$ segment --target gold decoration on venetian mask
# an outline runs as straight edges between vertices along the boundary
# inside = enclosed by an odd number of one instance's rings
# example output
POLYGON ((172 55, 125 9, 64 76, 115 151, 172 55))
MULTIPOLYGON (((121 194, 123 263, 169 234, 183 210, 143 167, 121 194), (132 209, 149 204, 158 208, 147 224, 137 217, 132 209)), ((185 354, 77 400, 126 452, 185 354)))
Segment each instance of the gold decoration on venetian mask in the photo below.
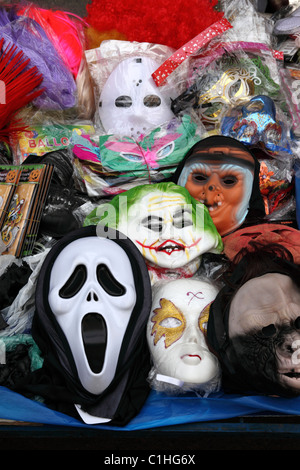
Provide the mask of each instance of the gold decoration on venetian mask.
POLYGON ((201 331, 205 334, 206 334, 207 330, 207 325, 209 317, 210 310, 211 304, 212 306, 213 301, 212 301, 203 309, 199 317, 199 327, 201 331))
POLYGON ((199 96, 198 103, 201 106, 210 104, 210 107, 204 107, 202 111, 204 120, 215 122, 219 120, 221 111, 223 105, 233 105, 249 99, 254 93, 254 84, 252 75, 244 68, 230 68, 223 73, 218 81, 208 90, 199 96))
POLYGON ((182 335, 185 329, 186 325, 186 321, 184 316, 182 312, 169 300, 162 298, 160 301, 160 307, 153 310, 154 314, 151 320, 155 323, 152 328, 151 334, 154 335, 154 346, 164 335, 165 339, 165 346, 166 348, 179 339, 182 335), (177 326, 172 326, 172 319, 174 322, 174 318, 177 326))

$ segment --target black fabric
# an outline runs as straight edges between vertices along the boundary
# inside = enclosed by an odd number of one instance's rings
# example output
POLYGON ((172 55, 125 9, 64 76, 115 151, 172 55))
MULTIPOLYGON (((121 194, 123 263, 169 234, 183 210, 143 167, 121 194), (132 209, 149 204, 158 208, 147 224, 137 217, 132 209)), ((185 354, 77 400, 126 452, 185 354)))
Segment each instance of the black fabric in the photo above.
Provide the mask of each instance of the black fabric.
POLYGON ((265 215, 265 210, 262 196, 260 191, 259 180, 260 164, 254 153, 246 146, 237 140, 230 137, 219 135, 211 136, 199 141, 189 150, 180 163, 171 178, 174 183, 177 184, 183 169, 196 152, 203 149, 207 149, 221 146, 232 147, 243 150, 243 151, 248 153, 252 157, 254 165, 254 178, 251 196, 249 203, 249 210, 246 218, 243 224, 243 226, 251 225, 259 223, 265 215))
POLYGON ((21 266, 17 265, 16 263, 12 263, 5 271, 0 278, 0 310, 4 309, 12 304, 22 287, 26 285, 32 271, 26 262, 23 262, 21 266))
POLYGON ((6 351, 5 358, 5 363, 0 365, 0 385, 12 388, 25 377, 25 378, 30 374, 31 366, 31 362, 29 354, 30 345, 24 344, 19 344, 11 351, 6 351))
POLYGON ((41 156, 29 155, 22 164, 44 163, 53 165, 54 169, 48 194, 41 220, 39 230, 41 234, 47 235, 56 238, 60 238, 73 231, 79 228, 80 224, 72 212, 87 201, 87 197, 76 189, 73 176, 74 170, 71 160, 69 156, 68 149, 62 149, 53 152, 49 152, 41 156))
POLYGON ((137 414, 147 397, 150 390, 147 379, 150 368, 150 357, 146 341, 146 326, 152 302, 149 274, 142 256, 134 244, 128 239, 123 236, 118 238, 118 233, 110 230, 106 235, 111 238, 125 250, 131 263, 135 281, 137 300, 128 325, 121 349, 114 379, 104 392, 97 396, 90 393, 84 389, 79 380, 74 360, 65 337, 49 307, 48 300, 49 284, 51 269, 56 258, 63 248, 74 240, 83 237, 96 236, 96 226, 88 226, 72 232, 58 241, 47 256, 41 269, 37 284, 36 295, 36 311, 33 319, 32 330, 32 336, 42 352, 44 359, 44 366, 32 374, 28 380, 18 384, 18 391, 28 396, 33 395, 40 395, 45 399, 48 406, 58 410, 78 417, 74 407, 74 403, 81 405, 82 409, 95 416, 111 419, 111 424, 124 425, 137 414))
MULTIPOLYGON (((266 382, 260 384, 258 378, 256 382, 252 381, 242 367, 229 338, 228 328, 229 320, 229 313, 231 302, 236 291, 246 282, 251 278, 249 262, 249 257, 243 257, 235 267, 228 275, 224 286, 220 291, 211 306, 207 328, 207 339, 209 346, 219 359, 222 369, 222 382, 224 390, 233 393, 247 392, 264 393, 276 393, 288 396, 288 392, 284 393, 282 387, 278 386, 278 390, 275 389, 274 383, 267 384, 266 382)), ((288 258, 277 256, 276 247, 270 246, 259 247, 264 251, 266 256, 262 261, 259 271, 254 277, 258 277, 268 273, 278 273, 290 276, 296 285, 300 288, 300 266, 296 264, 292 261, 292 255, 288 258)), ((247 256, 251 256, 250 251, 247 256)))
POLYGON ((48 164, 54 166, 54 172, 52 178, 52 182, 55 184, 60 184, 63 188, 68 188, 72 187, 74 183, 73 178, 73 173, 74 171, 72 163, 68 153, 68 149, 62 149, 52 152, 48 152, 43 155, 39 156, 35 155, 30 155, 25 159, 23 163, 24 165, 31 164, 48 164))

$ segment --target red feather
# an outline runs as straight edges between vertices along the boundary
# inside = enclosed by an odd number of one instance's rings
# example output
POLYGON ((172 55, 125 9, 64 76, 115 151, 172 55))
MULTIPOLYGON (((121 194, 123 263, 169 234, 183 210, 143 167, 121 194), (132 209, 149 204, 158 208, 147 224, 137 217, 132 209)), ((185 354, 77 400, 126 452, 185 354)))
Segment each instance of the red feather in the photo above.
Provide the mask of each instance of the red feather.
POLYGON ((17 51, 16 45, 7 45, 3 51, 4 41, 3 37, 0 41, 0 83, 3 94, 0 104, 0 136, 6 141, 9 133, 18 131, 27 127, 22 125, 19 120, 13 122, 17 111, 32 101, 44 91, 43 89, 35 89, 42 83, 43 77, 36 67, 27 68, 31 59, 26 57, 22 51, 17 51))

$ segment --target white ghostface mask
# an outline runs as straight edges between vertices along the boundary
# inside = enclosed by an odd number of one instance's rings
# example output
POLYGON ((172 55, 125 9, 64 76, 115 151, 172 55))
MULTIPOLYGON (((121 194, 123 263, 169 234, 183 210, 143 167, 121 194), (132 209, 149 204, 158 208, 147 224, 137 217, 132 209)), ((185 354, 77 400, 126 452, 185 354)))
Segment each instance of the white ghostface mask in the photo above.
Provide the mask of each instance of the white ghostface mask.
POLYGON ((100 96, 99 111, 100 118, 104 129, 107 134, 118 134, 122 136, 139 137, 155 127, 171 120, 174 116, 170 108, 171 102, 169 96, 164 97, 159 89, 156 85, 151 75, 157 68, 160 65, 153 60, 146 57, 124 59, 113 71, 108 78, 104 86, 100 96))
POLYGON ((136 293, 131 264, 125 251, 112 240, 96 237, 85 237, 74 241, 65 247, 56 258, 51 272, 49 290, 49 305, 68 342, 78 371, 79 379, 86 390, 94 394, 99 394, 106 389, 111 382, 115 374, 121 346, 130 317, 136 301, 136 293))
POLYGON ((215 298, 218 292, 217 288, 208 282, 197 279, 178 279, 161 285, 155 284, 152 307, 147 327, 147 338, 153 362, 154 377, 156 384, 154 388, 170 390, 174 386, 182 390, 195 389, 207 392, 216 391, 219 386, 220 375, 219 363, 216 356, 212 354, 208 348, 205 337, 206 325, 208 318, 210 304, 215 298))

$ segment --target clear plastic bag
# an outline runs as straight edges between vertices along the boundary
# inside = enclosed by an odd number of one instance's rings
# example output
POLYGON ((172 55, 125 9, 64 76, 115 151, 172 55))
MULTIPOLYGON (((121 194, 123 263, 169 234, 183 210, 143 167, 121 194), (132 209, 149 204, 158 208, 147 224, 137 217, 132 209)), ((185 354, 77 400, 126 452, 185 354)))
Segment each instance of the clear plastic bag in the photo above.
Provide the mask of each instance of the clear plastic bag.
POLYGON ((221 369, 217 357, 210 351, 206 342, 206 331, 209 314, 209 307, 218 292, 217 284, 207 278, 195 275, 191 278, 156 282, 152 288, 152 307, 147 326, 147 338, 152 364, 148 379, 151 388, 169 395, 182 395, 192 391, 200 396, 207 396, 220 390, 221 384, 221 369))
MULTIPOLYGON (((262 44, 238 42, 239 41, 213 40, 203 52, 199 51, 198 55, 189 58, 189 77, 186 83, 186 90, 173 101, 172 108, 176 113, 184 110, 188 112, 192 107, 208 130, 214 130, 220 132, 220 124, 222 119, 231 109, 240 104, 246 103, 251 98, 262 93, 275 98, 280 94, 279 78, 275 59, 269 49, 262 44)), ((226 39, 223 35, 221 39, 226 39)))
POLYGON ((174 115, 171 111, 171 98, 177 94, 177 82, 170 83, 161 89, 157 89, 151 75, 160 64, 169 57, 173 50, 166 46, 154 44, 112 40, 102 41, 99 48, 86 51, 86 57, 95 91, 96 109, 95 120, 102 134, 121 134, 130 137, 132 133, 126 122, 131 121, 132 126, 144 132, 171 119, 174 115))

